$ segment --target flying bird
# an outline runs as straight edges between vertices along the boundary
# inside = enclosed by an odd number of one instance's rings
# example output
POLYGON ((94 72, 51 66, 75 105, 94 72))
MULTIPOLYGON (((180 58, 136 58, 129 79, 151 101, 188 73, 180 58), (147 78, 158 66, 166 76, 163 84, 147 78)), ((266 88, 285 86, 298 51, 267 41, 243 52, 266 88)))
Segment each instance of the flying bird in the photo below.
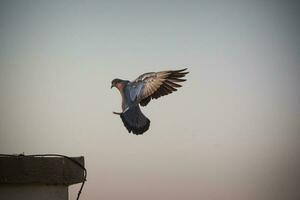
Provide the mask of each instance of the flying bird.
POLYGON ((122 97, 122 113, 112 112, 115 114, 120 115, 124 125, 127 129, 129 133, 131 132, 134 134, 138 135, 142 134, 148 130, 150 125, 150 120, 142 113, 139 105, 146 106, 152 99, 156 99, 163 96, 170 94, 178 90, 176 88, 182 87, 179 83, 187 80, 182 78, 188 73, 187 68, 179 70, 172 70, 156 72, 151 72, 143 74, 133 81, 117 79, 112 80, 111 88, 116 87, 119 91, 122 97))

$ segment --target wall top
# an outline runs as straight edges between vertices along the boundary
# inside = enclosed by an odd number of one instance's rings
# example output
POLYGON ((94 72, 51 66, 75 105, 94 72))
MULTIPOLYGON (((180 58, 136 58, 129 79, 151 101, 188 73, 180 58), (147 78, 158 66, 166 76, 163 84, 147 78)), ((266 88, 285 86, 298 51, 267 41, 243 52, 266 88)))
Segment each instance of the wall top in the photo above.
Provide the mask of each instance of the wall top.
POLYGON ((0 156, 0 184, 37 184, 60 185, 70 185, 78 183, 83 182, 84 178, 84 171, 82 168, 72 161, 73 160, 79 163, 84 167, 84 157, 72 157, 71 160, 67 158, 59 157, 38 157, 24 156, 16 156, 10 157, 4 156, 0 156))

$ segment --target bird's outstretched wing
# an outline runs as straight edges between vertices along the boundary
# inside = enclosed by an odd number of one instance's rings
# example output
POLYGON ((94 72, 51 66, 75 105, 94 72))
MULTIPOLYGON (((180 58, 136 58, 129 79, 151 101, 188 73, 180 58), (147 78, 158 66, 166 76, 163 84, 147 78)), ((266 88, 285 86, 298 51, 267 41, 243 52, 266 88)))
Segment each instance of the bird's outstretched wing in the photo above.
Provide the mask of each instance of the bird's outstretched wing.
POLYGON ((151 99, 156 99, 162 96, 168 95, 169 94, 178 90, 175 88, 178 88, 182 86, 177 82, 182 82, 187 80, 182 78, 184 77, 184 76, 190 72, 186 72, 187 68, 184 69, 178 70, 174 70, 155 72, 146 73, 140 76, 135 80, 131 83, 138 85, 144 85, 139 93, 138 98, 140 101, 140 105, 145 106, 149 103, 151 99))

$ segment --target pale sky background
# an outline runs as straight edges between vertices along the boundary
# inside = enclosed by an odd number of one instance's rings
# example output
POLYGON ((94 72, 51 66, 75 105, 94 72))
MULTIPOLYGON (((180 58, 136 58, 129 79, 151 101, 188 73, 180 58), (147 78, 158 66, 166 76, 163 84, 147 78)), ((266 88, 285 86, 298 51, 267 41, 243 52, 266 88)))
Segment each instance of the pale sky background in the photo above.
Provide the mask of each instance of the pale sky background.
MULTIPOLYGON (((214 1, 67 1, 0 1, 0 153, 57 153, 72 156, 85 156, 88 178, 81 199, 130 200, 200 200, 216 200, 299 199, 300 171, 299 147, 300 143, 300 28, 299 5, 291 1, 214 1), (188 67, 190 72, 183 88, 173 94, 151 102, 143 111, 151 120, 150 130, 141 136, 128 134, 119 117, 111 113, 120 110, 121 98, 117 90, 110 90, 111 79, 118 78, 133 80, 143 72, 188 67)), ((70 189, 70 199, 74 199, 79 188, 78 184, 70 189)))

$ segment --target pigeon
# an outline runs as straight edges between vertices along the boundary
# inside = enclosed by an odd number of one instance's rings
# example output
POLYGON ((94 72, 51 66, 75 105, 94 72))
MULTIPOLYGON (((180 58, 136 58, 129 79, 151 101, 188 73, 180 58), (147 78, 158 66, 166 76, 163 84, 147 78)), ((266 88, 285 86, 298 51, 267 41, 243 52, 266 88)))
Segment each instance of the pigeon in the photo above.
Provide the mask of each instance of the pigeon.
POLYGON ((153 99, 157 99, 161 97, 172 93, 178 90, 176 89, 183 86, 178 84, 187 80, 182 78, 188 73, 187 68, 179 70, 171 70, 155 72, 151 72, 145 73, 141 75, 133 81, 119 79, 117 78, 111 81, 111 88, 115 87, 118 89, 122 97, 122 112, 112 112, 115 114, 119 115, 121 118, 125 127, 127 128, 128 132, 137 135, 141 135, 149 129, 150 124, 150 120, 142 113, 139 105, 145 106, 153 99))

